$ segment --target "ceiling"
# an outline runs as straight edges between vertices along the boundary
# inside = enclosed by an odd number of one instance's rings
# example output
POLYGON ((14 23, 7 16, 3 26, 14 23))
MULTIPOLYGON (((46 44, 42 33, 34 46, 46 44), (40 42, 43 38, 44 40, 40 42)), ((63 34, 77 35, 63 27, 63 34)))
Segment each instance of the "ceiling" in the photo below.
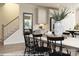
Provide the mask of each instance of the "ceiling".
POLYGON ((71 8, 79 8, 79 3, 33 3, 31 4, 36 5, 46 7, 53 7, 58 8, 62 7, 71 8))

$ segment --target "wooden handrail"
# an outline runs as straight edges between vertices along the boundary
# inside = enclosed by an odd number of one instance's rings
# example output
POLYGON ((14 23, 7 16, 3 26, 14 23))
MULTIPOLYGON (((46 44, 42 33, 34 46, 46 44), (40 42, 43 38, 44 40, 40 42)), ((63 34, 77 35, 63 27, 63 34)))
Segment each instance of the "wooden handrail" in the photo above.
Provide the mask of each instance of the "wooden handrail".
POLYGON ((11 21, 5 25, 3 26, 5 27, 9 25, 11 23, 18 18, 20 17, 18 16, 11 21))

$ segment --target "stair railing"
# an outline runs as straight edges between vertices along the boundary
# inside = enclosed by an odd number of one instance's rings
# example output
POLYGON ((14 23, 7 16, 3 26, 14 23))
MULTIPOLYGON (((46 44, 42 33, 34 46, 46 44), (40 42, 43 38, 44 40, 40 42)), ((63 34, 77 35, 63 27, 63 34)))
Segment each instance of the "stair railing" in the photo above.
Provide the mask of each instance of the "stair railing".
MULTIPOLYGON (((19 16, 18 16, 12 20, 8 23, 4 25, 3 23, 2 25, 2 42, 4 42, 5 38, 6 39, 19 29, 19 16)), ((5 43, 3 43, 3 44, 4 44, 5 43)))

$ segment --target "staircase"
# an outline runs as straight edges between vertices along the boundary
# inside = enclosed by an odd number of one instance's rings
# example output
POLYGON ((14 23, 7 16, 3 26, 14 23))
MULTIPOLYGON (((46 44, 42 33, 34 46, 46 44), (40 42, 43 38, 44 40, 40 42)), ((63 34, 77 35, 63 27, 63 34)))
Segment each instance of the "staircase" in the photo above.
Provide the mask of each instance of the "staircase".
POLYGON ((1 41, 0 41, 2 45, 4 45, 4 41, 8 38, 19 29, 19 16, 17 16, 17 17, 13 19, 13 20, 8 23, 4 25, 3 23, 2 26, 2 34, 1 41))

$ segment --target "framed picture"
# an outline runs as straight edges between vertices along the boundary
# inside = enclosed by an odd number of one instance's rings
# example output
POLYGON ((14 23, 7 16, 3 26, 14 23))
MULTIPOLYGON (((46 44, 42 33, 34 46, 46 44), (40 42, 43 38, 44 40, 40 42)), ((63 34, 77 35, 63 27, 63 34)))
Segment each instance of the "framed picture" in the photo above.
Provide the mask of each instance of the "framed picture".
POLYGON ((24 29, 32 29, 33 24, 32 21, 33 17, 32 13, 23 13, 23 25, 24 29))

